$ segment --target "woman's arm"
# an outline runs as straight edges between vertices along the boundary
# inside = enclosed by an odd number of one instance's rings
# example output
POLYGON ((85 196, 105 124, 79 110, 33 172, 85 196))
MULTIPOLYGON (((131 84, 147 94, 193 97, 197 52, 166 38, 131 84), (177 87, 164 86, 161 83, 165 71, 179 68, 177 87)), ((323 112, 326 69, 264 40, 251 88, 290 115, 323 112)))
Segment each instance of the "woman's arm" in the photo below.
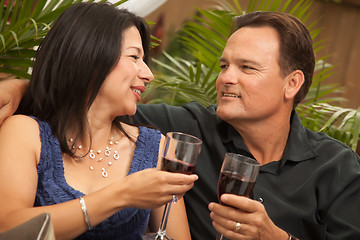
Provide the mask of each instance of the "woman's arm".
MULTIPOLYGON (((190 240, 191 238, 187 217, 185 209, 185 205, 182 197, 176 204, 172 204, 171 207, 170 213, 168 218, 168 222, 166 230, 167 236, 173 239, 180 240, 190 240)), ((150 216, 149 227, 151 232, 154 233, 158 231, 159 227, 162 217, 164 209, 164 206, 156 209, 153 209, 150 216)))
POLYGON ((81 209, 78 201, 72 201, 54 206, 40 207, 33 208, 37 187, 37 167, 40 157, 41 145, 39 129, 36 121, 26 116, 19 115, 8 118, 0 129, 0 227, 0 231, 4 231, 14 227, 38 215, 43 212, 50 212, 56 235, 64 236, 67 229, 71 229, 71 235, 64 237, 66 238, 78 235, 86 230, 83 220, 81 209))
MULTIPOLYGON (((9 117, 0 129, 0 231, 5 231, 18 225, 44 212, 50 213, 54 227, 56 239, 72 239, 86 231, 87 227, 80 205, 79 199, 72 200, 64 203, 41 207, 33 207, 37 188, 37 165, 40 158, 41 144, 38 123, 31 118, 21 115, 9 117)), ((95 226, 123 208, 132 207, 147 209, 157 208, 172 199, 172 194, 182 195, 192 187, 197 177, 180 174, 174 174, 154 169, 148 169, 130 175, 96 192, 89 194, 84 197, 90 224, 95 226), (106 198, 106 204, 103 203, 106 198)))

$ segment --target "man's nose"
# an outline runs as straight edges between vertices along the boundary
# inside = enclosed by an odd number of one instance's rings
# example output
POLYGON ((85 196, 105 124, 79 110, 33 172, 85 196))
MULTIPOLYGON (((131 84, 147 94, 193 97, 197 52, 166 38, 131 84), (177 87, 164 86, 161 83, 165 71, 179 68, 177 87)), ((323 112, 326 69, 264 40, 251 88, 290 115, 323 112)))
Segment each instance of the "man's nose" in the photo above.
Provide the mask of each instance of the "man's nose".
POLYGON ((236 84, 238 82, 237 77, 238 77, 234 68, 234 67, 229 66, 227 69, 221 71, 218 77, 217 81, 221 82, 223 84, 236 84))

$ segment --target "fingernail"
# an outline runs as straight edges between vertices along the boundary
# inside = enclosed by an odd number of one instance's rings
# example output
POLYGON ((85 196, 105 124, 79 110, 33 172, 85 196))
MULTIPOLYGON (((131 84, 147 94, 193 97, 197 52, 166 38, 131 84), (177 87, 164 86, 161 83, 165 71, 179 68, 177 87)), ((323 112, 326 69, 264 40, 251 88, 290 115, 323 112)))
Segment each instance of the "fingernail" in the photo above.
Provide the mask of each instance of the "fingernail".
POLYGON ((222 201, 227 201, 228 200, 228 196, 226 195, 222 195, 221 197, 222 201))
POLYGON ((211 212, 213 208, 213 203, 210 203, 208 206, 208 208, 211 212))

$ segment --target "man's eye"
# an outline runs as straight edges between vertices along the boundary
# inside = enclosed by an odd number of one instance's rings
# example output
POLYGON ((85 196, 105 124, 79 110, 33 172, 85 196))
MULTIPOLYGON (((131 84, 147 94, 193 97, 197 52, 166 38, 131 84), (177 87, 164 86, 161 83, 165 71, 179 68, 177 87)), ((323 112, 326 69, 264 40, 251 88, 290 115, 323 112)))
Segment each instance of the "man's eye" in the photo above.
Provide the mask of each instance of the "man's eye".
POLYGON ((245 65, 243 65, 242 68, 244 69, 251 70, 255 70, 255 68, 245 65))
POLYGON ((228 67, 229 66, 225 64, 221 64, 220 67, 222 69, 227 69, 228 67))

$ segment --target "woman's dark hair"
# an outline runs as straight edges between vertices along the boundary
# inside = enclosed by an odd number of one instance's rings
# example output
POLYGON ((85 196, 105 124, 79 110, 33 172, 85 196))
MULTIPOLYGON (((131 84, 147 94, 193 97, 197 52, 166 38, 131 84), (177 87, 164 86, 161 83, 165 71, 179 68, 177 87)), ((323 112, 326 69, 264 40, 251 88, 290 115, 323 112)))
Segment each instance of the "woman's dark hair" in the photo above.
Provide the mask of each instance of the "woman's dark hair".
MULTIPOLYGON (((76 156, 72 152, 67 143, 66 131, 70 126, 75 127, 76 138, 84 137, 85 131, 88 131, 87 112, 97 95, 105 79, 115 66, 120 58, 123 32, 130 27, 135 26, 140 33, 145 56, 145 62, 147 61, 150 41, 150 36, 147 23, 143 19, 124 9, 118 9, 108 3, 77 3, 65 10, 56 21, 40 45, 36 55, 29 87, 21 103, 19 113, 35 116, 40 120, 48 122, 52 128, 53 133, 59 140, 62 151, 73 157, 76 156)), ((117 127, 129 137, 120 125, 119 118, 116 118, 113 123, 117 127)))
POLYGON ((258 27, 269 26, 276 30, 279 35, 280 41, 280 50, 279 65, 281 69, 282 78, 286 76, 295 70, 301 70, 305 77, 304 83, 294 99, 293 109, 305 98, 311 85, 315 66, 315 58, 312 43, 311 35, 305 25, 298 19, 290 14, 277 12, 253 12, 234 18, 236 30, 245 27, 258 27))

